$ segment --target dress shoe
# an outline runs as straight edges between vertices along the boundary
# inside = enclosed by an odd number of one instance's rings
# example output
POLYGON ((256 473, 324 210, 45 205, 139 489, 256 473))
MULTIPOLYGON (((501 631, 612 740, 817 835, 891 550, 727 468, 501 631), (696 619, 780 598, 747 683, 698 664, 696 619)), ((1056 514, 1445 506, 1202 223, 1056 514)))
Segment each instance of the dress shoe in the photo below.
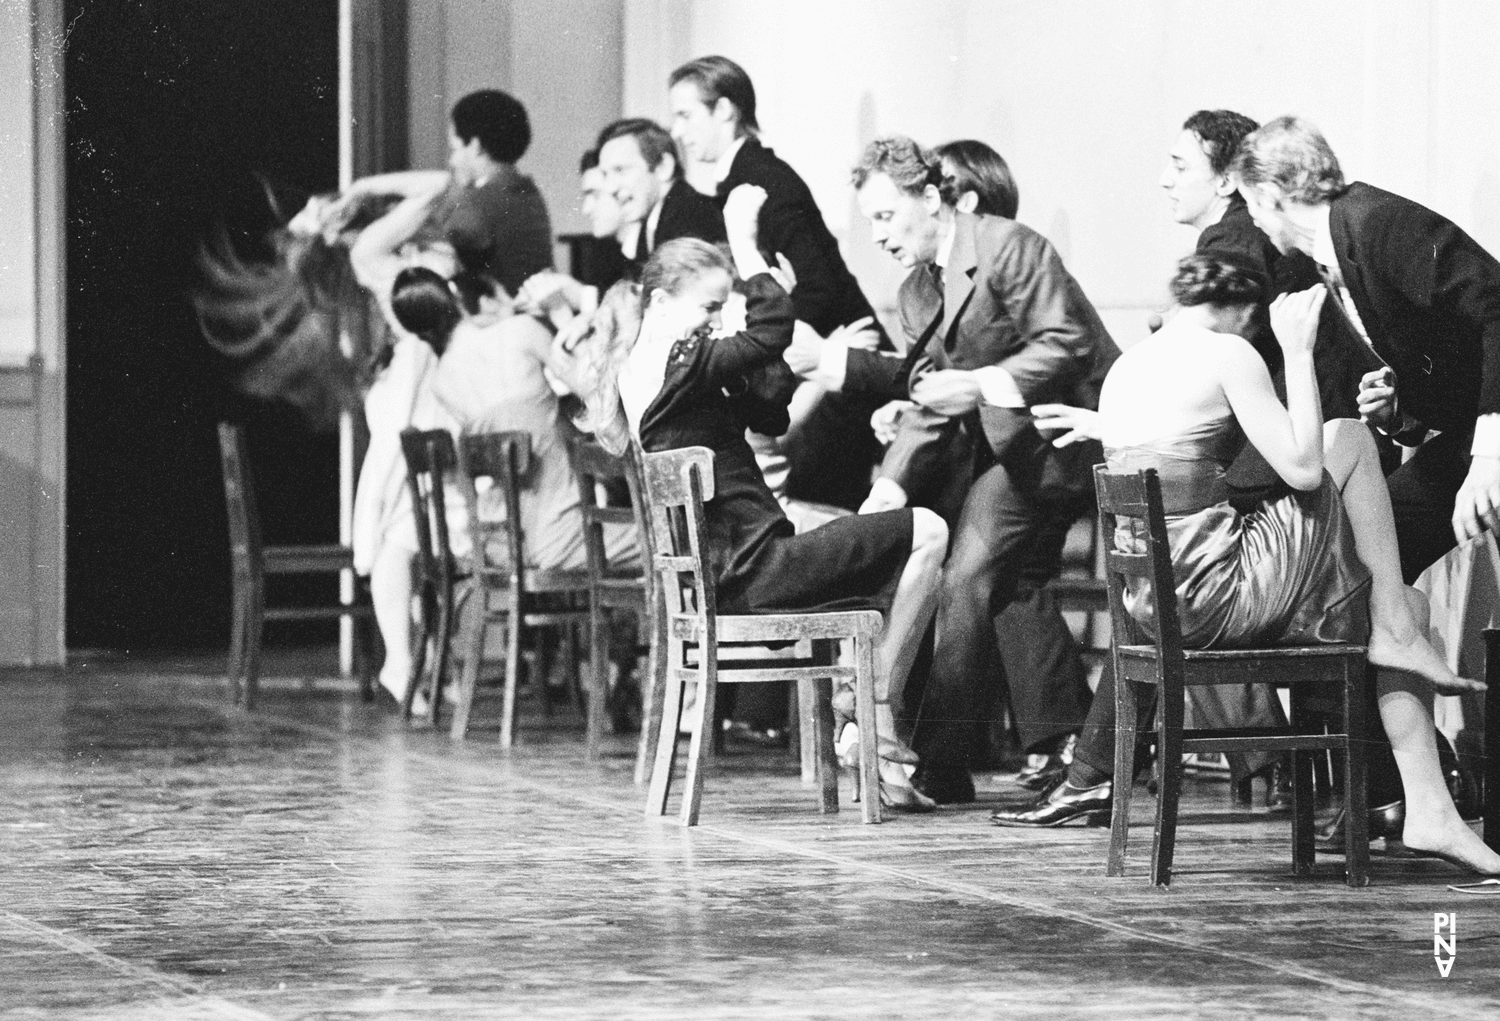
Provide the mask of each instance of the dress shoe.
POLYGON ((1002 808, 991 814, 991 822, 998 826, 1040 828, 1057 826, 1082 816, 1089 825, 1105 825, 1109 822, 1112 806, 1112 781, 1107 780, 1097 785, 1081 788, 1064 781, 1029 804, 1013 808, 1002 808))
POLYGON ((1039 792, 1049 790, 1066 771, 1072 760, 1077 734, 1070 734, 1060 749, 1053 753, 1029 756, 1028 764, 1018 774, 1015 780, 1016 785, 1031 790, 1039 792))
MULTIPOLYGON (((1368 810, 1368 835, 1370 840, 1383 839, 1400 839, 1404 827, 1405 817, 1404 801, 1398 800, 1368 810)), ((1346 808, 1341 806, 1331 821, 1315 833, 1315 849, 1321 853, 1344 854, 1346 849, 1344 827, 1346 808)))
POLYGON ((912 777, 912 786, 919 792, 940 805, 971 804, 977 799, 972 778, 967 770, 950 768, 938 770, 929 769, 924 763, 919 765, 912 777))

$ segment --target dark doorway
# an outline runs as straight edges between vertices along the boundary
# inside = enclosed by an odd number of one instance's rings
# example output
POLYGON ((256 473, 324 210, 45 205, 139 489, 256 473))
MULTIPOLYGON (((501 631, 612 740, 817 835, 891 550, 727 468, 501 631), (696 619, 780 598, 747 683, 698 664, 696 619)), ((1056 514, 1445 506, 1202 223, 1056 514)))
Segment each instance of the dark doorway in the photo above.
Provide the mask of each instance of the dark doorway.
POLYGON ((70 648, 208 648, 226 645, 229 613, 228 554, 215 422, 226 416, 247 422, 267 541, 334 541, 337 537, 337 439, 309 432, 291 411, 244 401, 230 392, 231 368, 203 342, 188 298, 196 284, 195 253, 220 223, 245 249, 253 249, 273 222, 260 178, 294 211, 309 192, 334 190, 337 183, 337 5, 330 0, 222 0, 114 2, 70 0, 67 5, 67 431, 67 641, 70 648))

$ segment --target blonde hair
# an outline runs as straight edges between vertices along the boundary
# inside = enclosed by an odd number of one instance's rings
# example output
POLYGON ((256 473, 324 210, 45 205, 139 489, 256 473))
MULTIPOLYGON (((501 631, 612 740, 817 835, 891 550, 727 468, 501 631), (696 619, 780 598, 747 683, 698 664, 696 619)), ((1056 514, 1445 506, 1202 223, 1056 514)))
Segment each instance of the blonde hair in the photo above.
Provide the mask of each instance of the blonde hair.
POLYGON ((573 351, 568 384, 584 406, 572 421, 581 431, 592 433, 601 446, 615 456, 623 455, 629 444, 630 435, 619 393, 618 376, 639 335, 642 318, 642 300, 640 286, 628 281, 621 281, 607 291, 573 351))

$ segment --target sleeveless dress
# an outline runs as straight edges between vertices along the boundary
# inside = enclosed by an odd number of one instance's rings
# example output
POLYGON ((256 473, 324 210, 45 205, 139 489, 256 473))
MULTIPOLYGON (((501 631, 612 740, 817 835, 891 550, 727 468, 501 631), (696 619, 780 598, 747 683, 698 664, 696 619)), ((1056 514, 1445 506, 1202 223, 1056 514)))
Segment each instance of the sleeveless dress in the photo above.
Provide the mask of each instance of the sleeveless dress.
POLYGON ((780 357, 790 343, 794 313, 789 297, 768 274, 759 274, 746 282, 746 329, 731 335, 685 338, 657 354, 658 364, 636 364, 632 377, 621 376, 621 396, 632 431, 647 453, 699 445, 714 451, 715 497, 705 503, 706 554, 715 578, 719 611, 732 614, 872 608, 887 611, 911 550, 913 519, 910 509, 842 517, 798 535, 766 483, 725 391, 750 371, 780 357))
MULTIPOLYGON (((1160 475, 1185 647, 1193 648, 1362 643, 1368 638, 1370 574, 1357 555, 1353 532, 1332 479, 1326 472, 1318 490, 1293 492, 1263 501, 1243 515, 1229 504, 1225 473, 1245 442, 1232 414, 1187 433, 1139 445, 1106 449, 1106 460, 1111 472, 1155 468, 1160 475)), ((1128 586, 1125 601, 1131 616, 1144 623, 1155 613, 1148 581, 1128 586)), ((1113 538, 1120 552, 1143 552, 1143 523, 1123 518, 1113 538)))

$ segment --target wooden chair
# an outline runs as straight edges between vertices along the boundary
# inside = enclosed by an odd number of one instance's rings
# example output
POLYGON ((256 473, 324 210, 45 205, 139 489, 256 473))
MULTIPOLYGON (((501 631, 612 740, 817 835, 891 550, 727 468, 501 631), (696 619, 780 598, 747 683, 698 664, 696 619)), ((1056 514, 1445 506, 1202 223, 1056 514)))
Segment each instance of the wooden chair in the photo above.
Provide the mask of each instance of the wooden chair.
POLYGON ((235 424, 220 421, 218 428, 229 532, 233 586, 233 616, 228 671, 232 700, 247 709, 253 708, 257 696, 264 627, 267 621, 350 619, 359 623, 355 637, 355 667, 363 700, 373 699, 373 673, 369 648, 373 610, 366 596, 356 596, 356 602, 314 606, 266 606, 266 577, 305 574, 336 574, 353 570, 353 550, 340 544, 266 545, 263 541, 243 428, 235 424))
MULTIPOLYGON (((526 567, 524 534, 521 526, 520 493, 531 467, 530 436, 524 430, 464 435, 458 443, 458 479, 467 509, 471 544, 469 572, 471 587, 464 615, 464 667, 450 734, 455 741, 467 736, 489 621, 504 621, 506 628, 505 676, 499 741, 502 748, 510 748, 514 743, 516 694, 523 630, 543 627, 562 628, 563 668, 577 678, 572 652, 576 629, 590 623, 588 570, 549 570, 526 567), (500 523, 480 519, 476 478, 490 477, 503 497, 505 517, 500 523), (504 537, 505 563, 490 563, 486 547, 491 537, 504 537)), ((545 670, 539 669, 535 687, 545 701, 545 670)))
POLYGON ((1484 760, 1481 772, 1483 815, 1483 838, 1486 845, 1500 852, 1500 628, 1486 628, 1483 633, 1486 651, 1485 678, 1488 688, 1484 696, 1484 760))
POLYGON ((1170 882, 1185 752, 1289 751, 1293 753, 1293 870, 1298 875, 1311 873, 1314 859, 1312 751, 1342 750, 1348 805, 1346 816, 1346 878, 1349 886, 1368 885, 1367 815, 1364 792, 1366 648, 1347 644, 1242 649, 1184 650, 1160 484, 1155 470, 1118 474, 1095 468, 1098 501, 1106 536, 1113 534, 1117 517, 1133 519, 1144 553, 1106 552, 1113 644, 1117 721, 1113 818, 1106 875, 1123 876, 1137 743, 1137 685, 1156 689, 1155 735, 1160 773, 1151 873, 1154 885, 1165 886, 1170 882), (1291 727, 1184 732, 1184 689, 1192 685, 1272 683, 1292 690, 1291 727), (1318 688, 1339 691, 1345 727, 1344 733, 1322 733, 1308 718, 1311 698, 1318 688), (1149 581, 1157 609, 1152 627, 1140 627, 1123 607, 1124 578, 1149 581))
POLYGON ((661 644, 658 635, 661 614, 656 612, 655 582, 644 537, 648 532, 633 450, 624 459, 611 456, 599 444, 579 439, 572 442, 573 464, 579 480, 587 562, 591 679, 587 710, 586 755, 589 760, 598 760, 607 702, 612 610, 626 610, 634 615, 648 638, 648 669, 640 680, 642 699, 642 738, 637 751, 637 783, 642 782, 646 756, 647 721, 652 714, 661 644), (634 525, 642 536, 642 568, 625 570, 609 563, 604 540, 604 524, 634 525), (630 494, 631 508, 601 505, 598 494, 611 483, 623 484, 630 494))
POLYGON ((872 610, 724 616, 716 610, 714 581, 705 568, 704 502, 714 496, 713 453, 705 447, 694 447, 642 455, 642 471, 655 551, 653 559, 666 626, 664 703, 646 807, 647 816, 666 814, 678 739, 684 685, 697 685, 697 700, 690 719, 690 748, 680 814, 684 826, 697 824, 718 683, 796 680, 803 695, 814 694, 815 743, 822 811, 838 811, 838 769, 833 746, 831 694, 833 679, 854 680, 860 743, 860 782, 864 823, 881 822, 875 722, 875 642, 884 624, 880 613, 872 610), (796 643, 786 653, 768 650, 754 659, 721 660, 721 645, 763 646, 796 643), (837 664, 837 646, 840 641, 852 641, 854 666, 837 664))
POLYGON ((459 594, 466 577, 451 550, 445 480, 457 473, 457 453, 450 433, 442 429, 423 431, 408 427, 400 435, 417 538, 415 570, 420 619, 402 711, 403 718, 411 719, 416 692, 424 687, 428 706, 427 721, 437 727, 450 667, 452 637, 457 616, 459 594))

